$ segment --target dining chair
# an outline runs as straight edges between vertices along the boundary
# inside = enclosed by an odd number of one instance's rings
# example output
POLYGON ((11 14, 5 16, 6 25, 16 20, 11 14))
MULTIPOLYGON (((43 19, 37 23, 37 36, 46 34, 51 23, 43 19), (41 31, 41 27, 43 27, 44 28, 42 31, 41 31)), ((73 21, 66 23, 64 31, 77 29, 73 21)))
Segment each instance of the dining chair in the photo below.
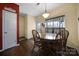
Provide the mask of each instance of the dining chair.
POLYGON ((56 39, 60 39, 62 42, 63 46, 66 46, 67 40, 69 35, 69 31, 65 29, 63 30, 62 30, 57 34, 55 39, 58 40, 56 39))
POLYGON ((40 37, 39 33, 35 30, 32 30, 32 33, 34 41, 34 45, 32 51, 32 55, 39 55, 40 49, 41 48, 40 37))
POLYGON ((62 55, 64 50, 65 51, 66 50, 66 43, 67 43, 67 40, 69 35, 69 31, 64 29, 64 30, 62 30, 57 34, 55 39, 56 41, 55 42, 56 43, 55 46, 53 46, 53 50, 55 50, 56 51, 56 54, 59 54, 62 55), (60 53, 61 53, 61 54, 60 53))

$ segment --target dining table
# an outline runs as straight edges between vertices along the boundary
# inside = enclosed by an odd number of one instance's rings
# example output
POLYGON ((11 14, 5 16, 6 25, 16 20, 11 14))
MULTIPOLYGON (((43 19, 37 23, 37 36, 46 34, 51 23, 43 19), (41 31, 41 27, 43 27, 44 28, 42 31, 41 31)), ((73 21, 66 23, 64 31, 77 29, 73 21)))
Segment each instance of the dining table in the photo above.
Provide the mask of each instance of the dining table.
POLYGON ((54 54, 55 56, 55 51, 60 48, 60 45, 61 46, 63 45, 59 43, 62 43, 61 39, 55 39, 56 35, 57 34, 51 33, 46 33, 45 37, 41 37, 40 40, 41 38, 42 51, 44 55, 50 55, 54 54), (57 47, 58 45, 58 48, 55 47, 57 47))
POLYGON ((41 54, 39 55, 48 56, 60 56, 58 55, 62 56, 60 55, 67 55, 65 56, 70 55, 78 55, 77 50, 74 48, 67 46, 66 46, 65 50, 61 50, 64 48, 63 43, 63 39, 60 39, 60 36, 57 40, 55 37, 56 37, 56 34, 52 33, 46 33, 45 37, 41 37, 40 39, 41 39, 40 43, 41 41, 41 46, 42 46, 41 50, 41 54))

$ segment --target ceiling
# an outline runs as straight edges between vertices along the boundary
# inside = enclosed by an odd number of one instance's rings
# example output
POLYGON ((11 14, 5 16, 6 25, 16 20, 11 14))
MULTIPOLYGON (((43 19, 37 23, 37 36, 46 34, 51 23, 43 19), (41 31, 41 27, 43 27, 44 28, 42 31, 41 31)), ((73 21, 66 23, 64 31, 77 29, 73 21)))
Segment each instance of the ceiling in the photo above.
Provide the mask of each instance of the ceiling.
POLYGON ((27 14, 33 16, 38 16, 42 15, 45 11, 44 12, 45 9, 45 5, 47 10, 49 13, 52 9, 53 10, 58 7, 64 4, 62 3, 40 3, 38 6, 37 3, 18 3, 18 4, 20 7, 20 14, 22 15, 26 15, 27 14))

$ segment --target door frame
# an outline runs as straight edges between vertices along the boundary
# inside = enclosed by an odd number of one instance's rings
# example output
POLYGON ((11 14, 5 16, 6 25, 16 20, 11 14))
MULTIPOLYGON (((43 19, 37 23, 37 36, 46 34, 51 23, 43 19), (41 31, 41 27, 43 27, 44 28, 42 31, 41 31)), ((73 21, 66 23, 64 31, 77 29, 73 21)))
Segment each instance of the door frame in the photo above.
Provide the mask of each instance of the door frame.
MULTIPOLYGON (((1 49, 0 52, 4 51, 6 49, 3 49, 3 18, 4 16, 2 16, 2 51, 1 49)), ((9 10, 3 9, 2 11, 2 15, 3 15, 3 12, 4 10, 9 12, 16 13, 17 15, 15 16, 19 16, 18 15, 16 12, 13 12, 9 10)), ((21 44, 17 43, 16 46, 19 46, 21 44)), ((17 36, 15 37, 19 38, 17 36)), ((16 27, 18 28, 17 25, 16 27)), ((17 32, 16 33, 18 36, 17 32)), ((18 38, 17 40, 18 43, 18 38)), ((18 31, 17 29, 16 31, 18 31)), ((17 21, 17 20, 16 19, 16 21, 17 21)))

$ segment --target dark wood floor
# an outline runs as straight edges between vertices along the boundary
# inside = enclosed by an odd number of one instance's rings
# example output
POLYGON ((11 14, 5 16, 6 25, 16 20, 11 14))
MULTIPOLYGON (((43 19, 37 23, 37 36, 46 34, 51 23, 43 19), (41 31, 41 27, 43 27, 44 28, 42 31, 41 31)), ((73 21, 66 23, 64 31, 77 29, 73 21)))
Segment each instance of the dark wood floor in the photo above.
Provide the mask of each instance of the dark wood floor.
POLYGON ((6 50, 2 52, 0 52, 0 56, 30 56, 31 54, 31 53, 33 46, 33 40, 23 40, 21 41, 20 42, 20 46, 14 47, 6 50))
MULTIPOLYGON (((20 44, 20 46, 17 46, 6 50, 2 52, 0 52, 0 56, 31 56, 32 55, 32 51, 34 42, 33 39, 29 39, 31 40, 23 40, 19 42, 20 44)), ((79 54, 74 54, 76 56, 79 54)), ((68 54, 69 56, 71 55, 69 54, 68 54)), ((69 49, 71 49, 70 47, 69 49)), ((47 52, 46 50, 45 52, 47 52)), ((68 51, 68 53, 69 53, 69 52, 68 51)))

